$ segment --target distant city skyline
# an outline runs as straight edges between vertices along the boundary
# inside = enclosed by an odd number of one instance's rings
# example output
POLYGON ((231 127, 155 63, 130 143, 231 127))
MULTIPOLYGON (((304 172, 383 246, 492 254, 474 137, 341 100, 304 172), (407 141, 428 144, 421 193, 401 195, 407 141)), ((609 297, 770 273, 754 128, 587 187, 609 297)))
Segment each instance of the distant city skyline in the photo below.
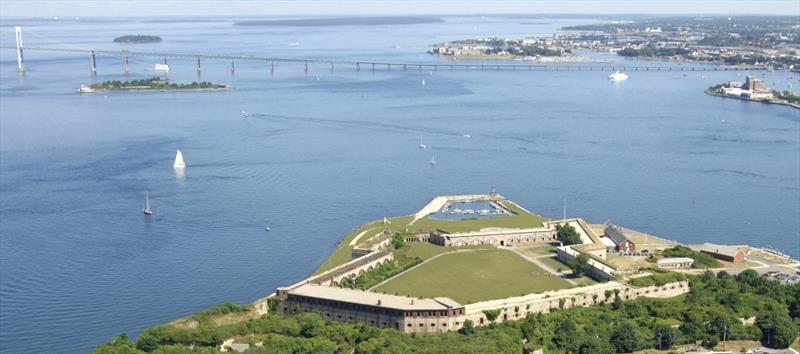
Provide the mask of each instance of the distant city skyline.
POLYGON ((489 1, 440 0, 436 1, 401 0, 293 1, 256 1, 240 0, 222 1, 200 0, 173 0, 169 1, 149 0, 106 1, 94 0, 0 0, 0 17, 84 17, 111 16, 115 17, 134 16, 279 16, 304 15, 313 16, 336 15, 411 15, 434 14, 440 15, 487 14, 595 14, 599 15, 646 14, 668 15, 677 14, 764 15, 800 15, 800 0, 739 1, 733 0, 667 0, 644 1, 623 0, 607 1, 575 0, 554 1, 544 0, 523 1, 519 0, 489 1))

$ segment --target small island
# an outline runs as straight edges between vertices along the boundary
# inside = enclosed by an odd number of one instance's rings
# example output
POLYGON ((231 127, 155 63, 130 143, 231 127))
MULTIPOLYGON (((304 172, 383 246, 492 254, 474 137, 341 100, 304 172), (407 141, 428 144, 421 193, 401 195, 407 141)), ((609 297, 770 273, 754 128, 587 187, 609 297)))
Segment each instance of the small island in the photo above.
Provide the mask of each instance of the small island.
POLYGON ((151 43, 155 43, 162 42, 162 38, 158 36, 148 35, 126 35, 114 38, 113 42, 118 43, 127 43, 136 44, 151 43))
POLYGON ((768 87, 759 79, 753 76, 748 76, 744 83, 732 81, 722 84, 712 86, 704 91, 710 95, 766 103, 786 105, 800 109, 800 95, 794 93, 790 91, 778 91, 768 87))
POLYGON ((146 79, 125 81, 113 80, 105 81, 88 85, 82 85, 78 91, 80 93, 106 92, 111 91, 187 91, 210 90, 227 90, 231 87, 227 85, 216 84, 209 82, 194 82, 185 84, 177 83, 170 83, 169 80, 156 77, 146 79))

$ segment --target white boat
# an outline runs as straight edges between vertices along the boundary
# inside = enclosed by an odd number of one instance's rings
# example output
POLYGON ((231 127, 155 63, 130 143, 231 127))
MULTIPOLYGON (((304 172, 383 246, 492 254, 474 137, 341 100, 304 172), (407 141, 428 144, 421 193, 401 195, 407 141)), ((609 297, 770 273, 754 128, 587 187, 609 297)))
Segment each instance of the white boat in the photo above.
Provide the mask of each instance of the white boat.
POLYGON ((245 117, 250 115, 250 113, 246 111, 241 111, 241 116, 245 116, 245 117))
POLYGON ((424 78, 421 83, 423 85, 421 86, 426 86, 426 81, 424 78))
POLYGON ((152 71, 169 73, 170 69, 169 65, 167 64, 155 64, 152 71))
POLYGON ((269 225, 265 225, 265 231, 271 231, 271 229, 269 225))
POLYGON ((437 161, 435 160, 435 156, 436 155, 432 156, 432 158, 430 162, 431 165, 437 165, 437 161))
POLYGON ((77 91, 79 93, 90 93, 94 92, 94 88, 93 90, 89 85, 83 85, 83 83, 77 91))
POLYGON ((609 79, 613 81, 621 81, 626 80, 630 77, 628 75, 619 71, 616 71, 616 72, 608 76, 609 79))
POLYGON ((472 138, 471 134, 464 134, 463 137, 466 138, 472 138))
POLYGON ((423 145, 422 138, 421 136, 420 139, 420 144, 418 145, 419 149, 424 150, 428 148, 428 146, 424 144, 423 145))
POLYGON ((287 44, 289 46, 299 46, 300 44, 300 42, 292 42, 287 44))
POLYGON ((177 150, 174 164, 173 165, 174 168, 185 168, 186 165, 185 164, 182 154, 180 150, 177 150))
POLYGON ((149 193, 147 190, 145 196, 145 201, 144 205, 143 212, 145 215, 152 215, 153 213, 153 212, 150 207, 149 202, 149 193))

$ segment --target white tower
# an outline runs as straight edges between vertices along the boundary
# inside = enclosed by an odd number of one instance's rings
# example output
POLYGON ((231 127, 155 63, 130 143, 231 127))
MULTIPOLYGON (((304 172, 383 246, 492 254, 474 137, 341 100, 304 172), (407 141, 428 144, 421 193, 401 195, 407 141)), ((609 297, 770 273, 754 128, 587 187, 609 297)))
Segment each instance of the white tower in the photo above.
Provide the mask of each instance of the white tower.
POLYGON ((23 48, 22 38, 21 27, 16 25, 15 30, 16 48, 17 52, 18 70, 23 73, 25 69, 24 66, 23 53, 22 46, 23 48))

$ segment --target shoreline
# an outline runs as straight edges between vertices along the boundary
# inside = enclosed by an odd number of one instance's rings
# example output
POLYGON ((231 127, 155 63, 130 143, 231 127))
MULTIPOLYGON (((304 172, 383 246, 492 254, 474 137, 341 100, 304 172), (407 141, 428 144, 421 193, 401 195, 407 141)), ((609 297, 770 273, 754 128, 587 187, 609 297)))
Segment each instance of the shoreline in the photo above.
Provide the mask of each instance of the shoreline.
POLYGON ((787 106, 797 109, 800 109, 800 104, 796 104, 784 101, 760 100, 746 98, 734 96, 730 96, 710 91, 707 89, 703 91, 709 95, 719 97, 736 99, 744 101, 764 103, 767 104, 771 104, 787 106))

